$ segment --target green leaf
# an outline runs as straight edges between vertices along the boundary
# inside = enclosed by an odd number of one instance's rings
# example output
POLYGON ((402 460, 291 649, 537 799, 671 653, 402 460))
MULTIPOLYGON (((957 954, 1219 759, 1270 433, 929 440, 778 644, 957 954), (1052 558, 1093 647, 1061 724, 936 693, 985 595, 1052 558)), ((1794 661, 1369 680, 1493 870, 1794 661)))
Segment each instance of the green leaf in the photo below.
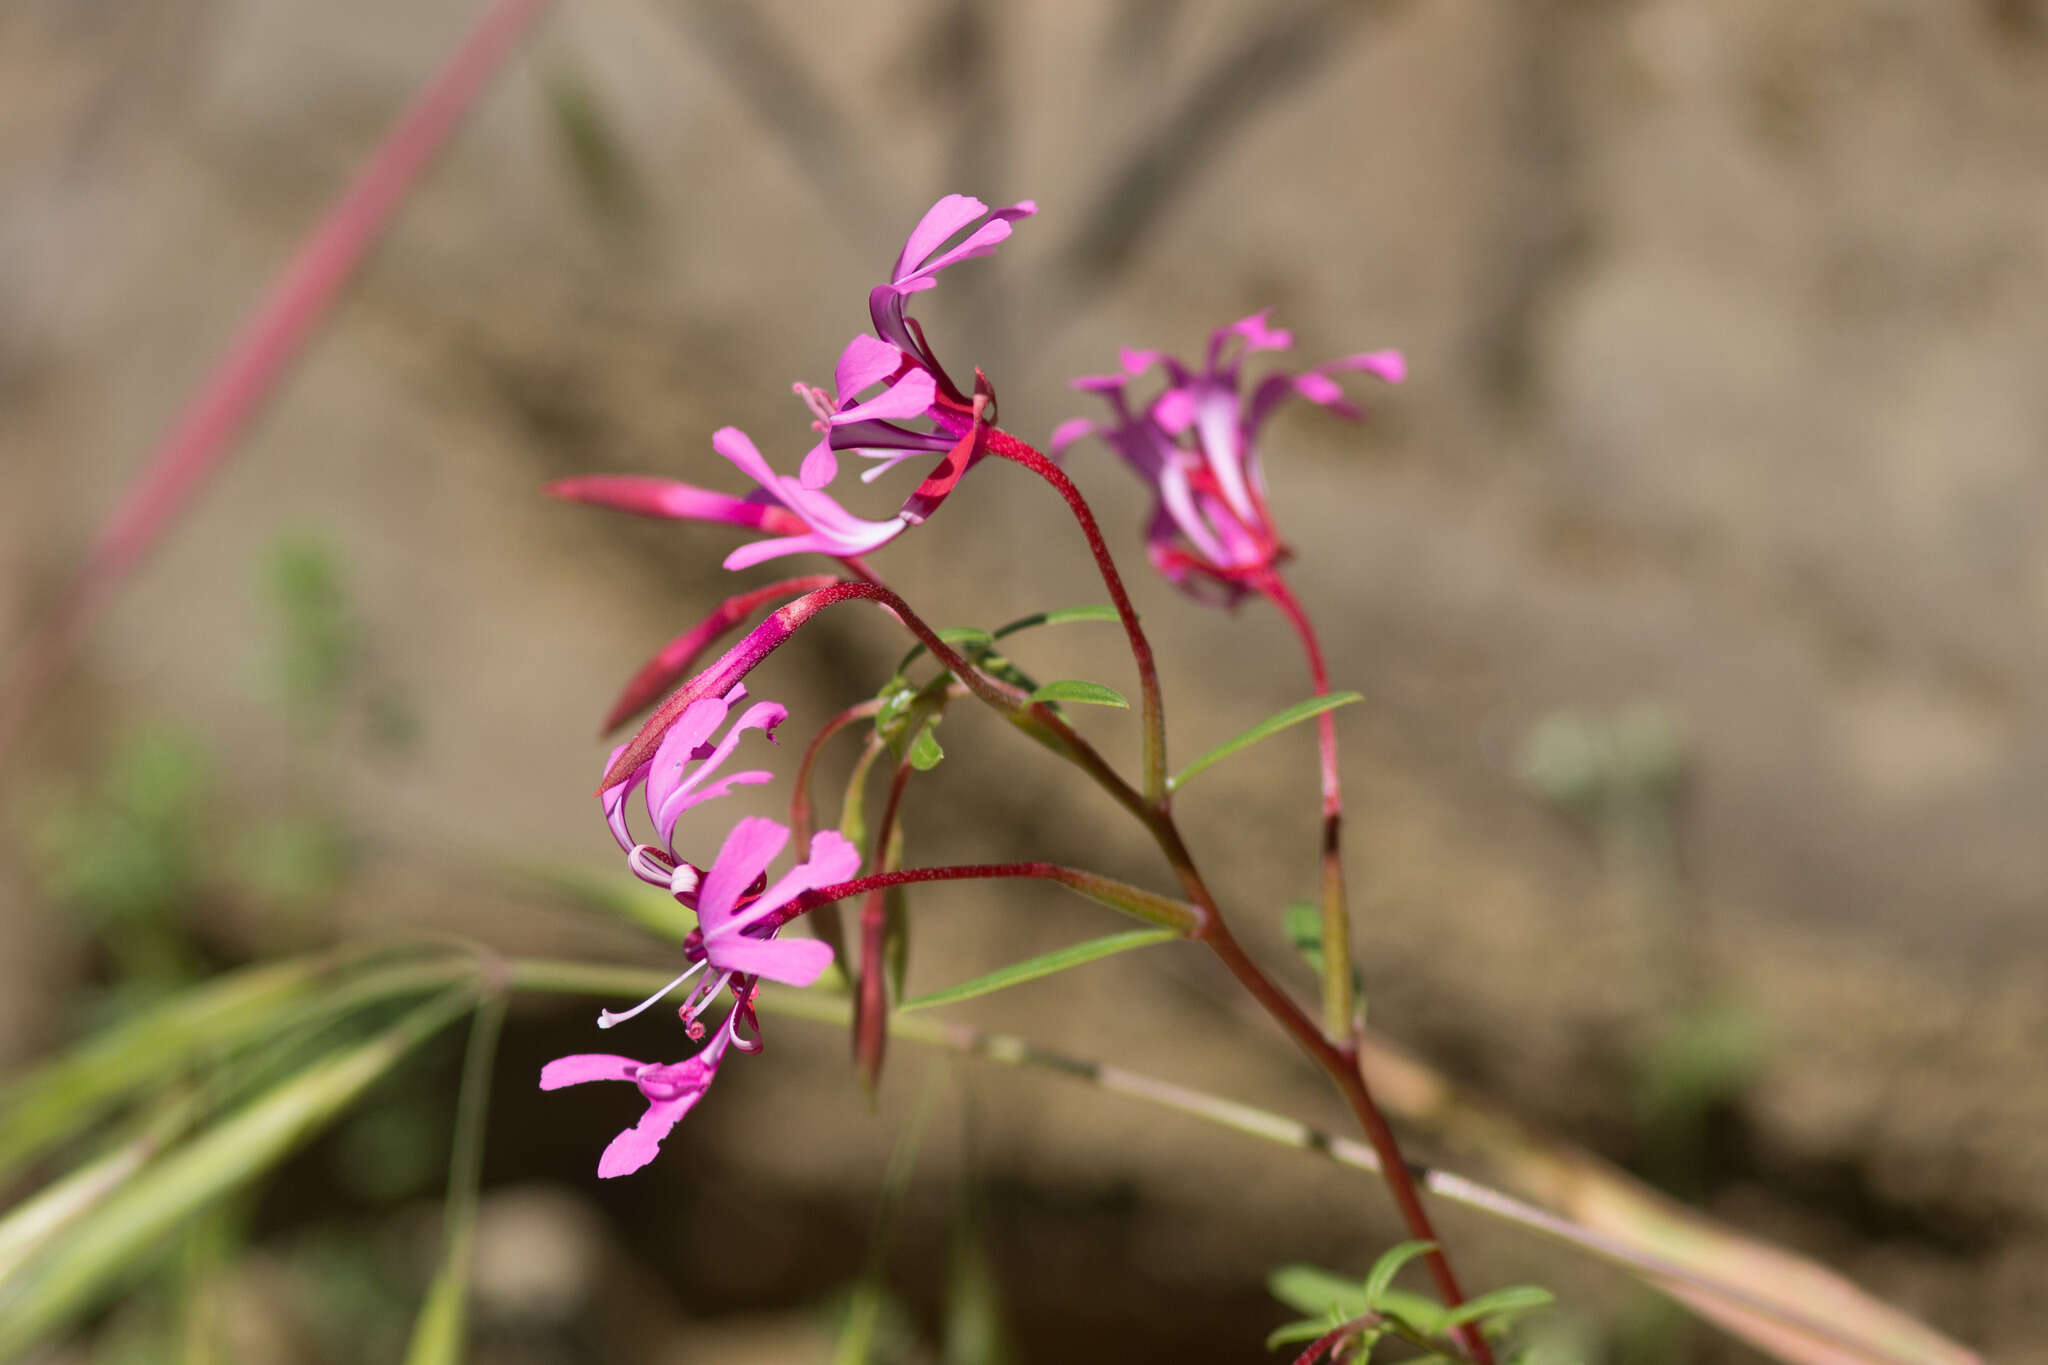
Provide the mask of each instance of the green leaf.
POLYGON ((265 1173, 344 1112, 415 1047, 471 1007, 470 993, 453 992, 418 1008, 374 1039, 334 1054, 268 1091, 259 1099, 148 1166, 0 1285, 0 1359, 14 1359, 59 1331, 126 1283, 139 1262, 160 1247, 164 1238, 193 1215, 265 1173))
POLYGON ((1396 1245, 1377 1259, 1363 1282, 1363 1293, 1368 1308, 1378 1308, 1387 1291, 1402 1268, 1410 1262, 1435 1250, 1435 1243, 1411 1239, 1396 1245))
POLYGON ((1458 1307, 1442 1315, 1436 1330, 1444 1331, 1463 1324, 1501 1315, 1518 1314, 1547 1306, 1554 1302, 1554 1295, 1539 1286, 1524 1285, 1505 1287, 1467 1300, 1458 1307))
POLYGON ((458 1365, 464 1358, 468 1277, 466 1266, 446 1265, 434 1276, 414 1329, 405 1359, 406 1365, 458 1365))
POLYGON ((1001 639, 1022 631, 1042 626, 1084 622, 1116 622, 1120 618, 1115 608, 1108 604, 1093 604, 1036 613, 1015 620, 997 629, 992 638, 1001 639))
MULTIPOLYGON (((935 633, 947 644, 966 644, 971 655, 987 650, 995 641, 1026 630, 1043 626, 1082 622, 1118 621, 1119 617, 1114 607, 1103 603, 1034 613, 1014 620, 992 632, 966 627, 940 629, 935 633)), ((921 642, 912 648, 897 665, 899 676, 927 650, 921 642)))
POLYGON ((1332 1314, 1340 1321, 1359 1316, 1371 1309, 1360 1283, 1314 1266, 1295 1264, 1276 1269, 1268 1277, 1268 1291, 1286 1305, 1306 1314, 1332 1314))
POLYGON ((1026 698, 1027 703, 1073 702, 1130 709, 1128 701, 1113 689, 1099 683, 1079 680, 1058 680, 1040 686, 1026 698))
POLYGON ((920 730, 909 748, 908 761, 916 771, 930 771, 943 759, 944 753, 936 738, 934 726, 928 725, 920 730))
POLYGON ((1325 1335, 1339 1325, 1341 1321, 1328 1318, 1302 1319, 1279 1327, 1269 1334, 1265 1341, 1266 1349, 1270 1351, 1282 1346, 1313 1341, 1325 1335))
POLYGON ((1283 911, 1283 929, 1293 947, 1320 976, 1322 968, 1322 917, 1320 908, 1311 902, 1297 900, 1289 903, 1283 911))
POLYGON ((1169 791, 1177 789, 1195 774, 1236 752, 1300 722, 1363 699, 1362 693, 1346 691, 1311 698, 1281 711, 1244 731, 1198 758, 1167 782, 1169 791))
POLYGON ((1112 955, 1182 937, 1172 929, 1128 931, 1091 940, 1008 966, 970 981, 907 1001, 899 1007, 900 1013, 955 1003, 1044 977, 1112 955))

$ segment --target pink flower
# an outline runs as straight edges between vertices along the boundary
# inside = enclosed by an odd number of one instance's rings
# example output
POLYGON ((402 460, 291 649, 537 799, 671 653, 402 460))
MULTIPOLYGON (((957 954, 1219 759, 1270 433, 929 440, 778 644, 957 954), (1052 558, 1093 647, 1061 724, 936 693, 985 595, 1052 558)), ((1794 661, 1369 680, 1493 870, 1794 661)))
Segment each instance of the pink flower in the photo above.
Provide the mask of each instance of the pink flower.
MULTIPOLYGON (((807 892, 852 878, 862 862, 858 850, 837 831, 822 831, 813 836, 809 859, 796 865, 772 884, 766 883, 766 869, 788 842, 791 831, 773 820, 750 816, 735 823, 709 870, 698 881, 695 869, 680 863, 674 875, 678 884, 687 878, 700 926, 684 949, 696 962, 631 1010, 601 1012, 598 1026, 607 1029, 638 1015, 702 972, 707 974, 687 995, 679 1013, 696 1030, 698 1017, 736 977, 735 995, 744 1002, 757 978, 803 988, 813 984, 832 962, 832 948, 817 939, 777 939, 781 911, 807 892)), ((726 1024, 728 1032, 741 1011, 736 1009, 726 1024)))
POLYGON ((1087 435, 1102 438, 1155 490, 1156 502, 1147 534, 1148 556, 1165 577, 1193 597, 1219 605, 1234 605, 1249 589, 1248 585, 1289 553, 1271 522, 1258 448, 1259 429, 1281 401, 1297 395, 1349 419, 1360 415, 1332 375, 1358 370, 1396 384, 1406 376, 1403 359, 1395 350, 1353 354, 1304 371, 1268 373, 1246 397, 1241 387, 1243 358, 1255 351, 1288 349, 1292 334, 1270 327, 1263 311, 1213 332, 1202 371, 1197 372, 1173 356, 1154 351, 1124 350, 1119 374, 1077 379, 1074 387, 1101 393, 1113 409, 1111 421, 1071 420, 1055 430, 1050 445, 1055 455, 1087 435), (1127 391, 1131 380, 1156 364, 1164 371, 1168 385, 1148 403, 1134 409, 1127 391))
MULTIPOLYGON (((700 871, 673 850, 675 824, 685 810, 730 793, 737 786, 763 784, 773 778, 770 772, 749 769, 711 780, 749 729, 760 729, 769 739, 788 714, 782 705, 763 701, 748 708, 715 745, 711 740, 746 693, 745 684, 736 682, 720 695, 700 698, 685 708, 649 759, 599 794, 607 822, 636 876, 669 890, 687 905, 695 905, 700 871), (634 838, 628 818, 628 801, 644 786, 644 806, 658 842, 646 843, 634 838)), ((627 746, 619 746, 610 757, 615 762, 627 746)))
POLYGON ((889 281, 871 290, 869 304, 874 333, 857 335, 843 351, 835 371, 836 398, 811 389, 799 389, 813 405, 827 440, 805 459, 804 483, 820 487, 837 473, 836 452, 850 451, 876 463, 861 476, 869 482, 904 460, 937 453, 944 458, 904 503, 900 515, 913 526, 929 516, 985 450, 987 424, 993 419, 993 390, 978 370, 972 392, 964 391, 940 363, 918 323, 907 315, 910 296, 934 287, 939 273, 959 261, 990 255, 1012 232, 1012 223, 1036 213, 1035 203, 1024 201, 992 212, 980 200, 957 194, 942 197, 914 227, 891 270, 889 281))
POLYGON ((692 1058, 678 1063, 642 1063, 626 1057, 606 1054, 581 1054, 562 1057, 547 1064, 541 1073, 540 1088, 547 1091, 595 1081, 629 1081, 637 1086, 649 1105, 636 1125, 619 1133, 602 1153, 597 1171, 599 1178, 615 1178, 639 1170, 654 1159, 663 1140, 707 1092, 733 1035, 730 1029, 724 1029, 692 1058))

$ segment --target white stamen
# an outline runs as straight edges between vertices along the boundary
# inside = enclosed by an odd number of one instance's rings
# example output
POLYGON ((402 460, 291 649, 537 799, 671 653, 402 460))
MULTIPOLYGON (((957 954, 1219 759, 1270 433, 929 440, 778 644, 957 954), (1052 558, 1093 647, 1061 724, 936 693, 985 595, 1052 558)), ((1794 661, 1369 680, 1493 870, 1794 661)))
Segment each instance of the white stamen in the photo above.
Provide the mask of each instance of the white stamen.
POLYGON ((655 993, 631 1009, 621 1012, 601 1011, 596 1024, 601 1029, 609 1029, 640 1014, 665 997, 705 967, 705 962, 699 962, 668 983, 655 993))

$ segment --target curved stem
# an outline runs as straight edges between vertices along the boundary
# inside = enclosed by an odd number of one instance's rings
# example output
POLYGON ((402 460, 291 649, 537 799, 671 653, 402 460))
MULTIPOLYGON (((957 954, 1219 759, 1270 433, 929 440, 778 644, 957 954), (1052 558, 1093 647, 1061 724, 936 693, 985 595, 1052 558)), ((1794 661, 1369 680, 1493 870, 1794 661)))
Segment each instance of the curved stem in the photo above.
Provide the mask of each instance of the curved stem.
MULTIPOLYGON (((1340 846, 1343 806, 1335 716, 1327 711, 1317 717, 1321 770, 1322 822, 1321 859, 1324 1031, 1333 1039, 1353 1039, 1358 1027, 1355 1011, 1347 893, 1340 846)), ((1320 642, 1310 619, 1277 570, 1268 569, 1252 577, 1251 584, 1278 608, 1296 632, 1306 656, 1315 697, 1326 696, 1331 690, 1320 642)))
POLYGON ((811 788, 812 773, 826 743, 843 729, 876 714, 883 704, 880 698, 871 698, 841 711, 827 720, 808 743, 797 768, 790 802, 790 821, 794 846, 807 849, 813 832, 811 788))
MULTIPOLYGON (((860 917, 861 939, 860 968, 856 988, 853 1040, 855 1057, 871 1097, 878 1082, 888 1031, 888 999, 884 963, 888 924, 887 895, 893 884, 873 884, 864 895, 860 917)), ((907 756, 898 761, 874 835, 869 863, 883 874, 895 870, 890 863, 900 852, 900 842, 895 838, 903 793, 914 769, 907 756)))
POLYGON ((1081 529, 1127 635, 1140 680, 1143 727, 1143 790, 1148 803, 1163 808, 1167 800, 1165 735, 1162 696, 1154 654, 1091 509, 1073 481, 1040 451, 999 428, 989 431, 987 451, 1029 469, 1054 488, 1067 503, 1081 529))

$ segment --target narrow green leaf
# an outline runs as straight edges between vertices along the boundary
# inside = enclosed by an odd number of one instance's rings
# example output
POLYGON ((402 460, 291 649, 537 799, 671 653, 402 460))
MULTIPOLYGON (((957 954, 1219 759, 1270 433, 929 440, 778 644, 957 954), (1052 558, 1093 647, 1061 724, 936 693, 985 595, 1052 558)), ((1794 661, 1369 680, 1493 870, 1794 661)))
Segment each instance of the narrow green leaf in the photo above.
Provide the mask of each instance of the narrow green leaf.
POLYGON ((471 1254, 480 1184, 483 1142, 489 1107, 490 1078, 506 1008, 503 994, 486 998, 473 1015, 459 1093, 444 1220, 443 1257, 415 1325, 405 1365, 460 1365, 466 1354, 467 1297, 473 1259, 471 1254))
POLYGON ((867 839, 865 800, 867 780, 876 760, 886 747, 878 728, 861 752, 849 776, 842 802, 839 830, 844 837, 858 848, 865 846, 867 839))
POLYGON ((1056 680, 1039 687, 1027 697, 1027 703, 1069 702, 1108 706, 1129 709, 1129 702, 1120 694, 1103 684, 1080 680, 1056 680))
POLYGON ((993 638, 1001 639, 1022 631, 1043 626, 1085 622, 1117 622, 1119 618, 1116 608, 1108 604, 1092 604, 1082 606, 1044 611, 1013 620, 993 632, 993 638))
POLYGON ((1362 1283, 1365 1301, 1369 1308, 1377 1308, 1399 1272, 1405 1265, 1435 1249, 1435 1244, 1427 1241, 1411 1240, 1397 1244, 1376 1260, 1362 1283))
POLYGON ((1338 1322, 1362 1315, 1370 1308, 1359 1282, 1313 1266, 1296 1264, 1277 1268, 1268 1277, 1268 1291, 1286 1305, 1300 1312, 1311 1315, 1334 1314, 1338 1322))
POLYGON ((1266 1349, 1270 1351, 1285 1345, 1297 1344, 1317 1340, 1340 1325, 1342 1320, 1330 1318, 1302 1319, 1276 1329, 1267 1336, 1265 1343, 1266 1349))
POLYGON ((1179 938, 1180 934, 1172 929, 1128 931, 1091 940, 1008 966, 970 981, 907 1001, 898 1008, 900 1013, 955 1003, 1041 978, 1115 954, 1179 938))
POLYGON ((163 1238, 192 1215, 262 1175, 340 1115, 416 1046, 469 1008, 473 997, 463 990, 421 1006, 376 1037, 315 1064, 148 1167, 0 1285, 0 1359, 14 1359, 57 1332, 123 1285, 138 1263, 161 1246, 163 1238))
MULTIPOLYGON (((936 632, 941 640, 949 644, 966 644, 971 651, 987 649, 995 641, 1023 631, 1043 626, 1083 622, 1117 621, 1119 617, 1114 607, 1106 604, 1096 604, 1034 613, 1010 622, 992 632, 966 627, 941 629, 936 632)), ((896 671, 900 674, 927 651, 921 642, 912 648, 898 664, 896 671)))
POLYGON ((1524 1285, 1505 1287, 1467 1300, 1458 1307, 1442 1315, 1437 1330, 1444 1331, 1463 1324, 1501 1315, 1518 1314, 1547 1306, 1554 1302, 1554 1295, 1538 1286, 1524 1285))
POLYGON ((1196 759, 1168 782, 1168 790, 1175 790, 1195 774, 1236 752, 1291 726, 1342 706, 1364 699, 1361 693, 1347 691, 1311 698, 1283 710, 1253 726, 1196 759))
POLYGON ((695 915, 666 892, 632 879, 622 879, 613 872, 600 876, 579 869, 537 866, 525 867, 520 874, 535 885, 575 906, 629 922, 662 938, 680 941, 698 926, 695 915))

